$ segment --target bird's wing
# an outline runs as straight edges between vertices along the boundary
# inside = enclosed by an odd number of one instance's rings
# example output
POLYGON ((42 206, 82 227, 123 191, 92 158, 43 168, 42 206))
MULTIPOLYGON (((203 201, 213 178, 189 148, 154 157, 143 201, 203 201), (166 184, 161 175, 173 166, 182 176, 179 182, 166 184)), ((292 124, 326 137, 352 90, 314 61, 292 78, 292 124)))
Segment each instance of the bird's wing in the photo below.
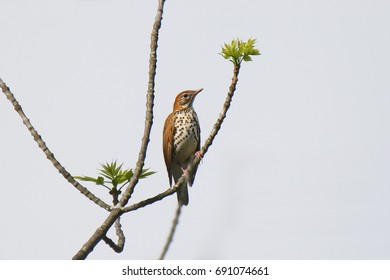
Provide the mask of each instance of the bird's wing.
MULTIPOLYGON (((193 167, 192 172, 193 173, 189 174, 188 179, 189 186, 193 187, 192 186, 194 182, 195 176, 199 165, 195 166, 197 167, 193 167)), ((198 143, 196 149, 196 151, 200 151, 201 147, 201 134, 200 125, 197 126, 198 143)), ((192 156, 191 161, 191 165, 194 157, 195 156, 192 156)))
POLYGON ((200 125, 197 126, 198 143, 196 150, 196 151, 200 151, 201 147, 201 132, 200 125))
POLYGON ((168 174, 170 185, 172 185, 172 173, 171 169, 172 159, 173 145, 174 125, 174 117, 175 119, 174 113, 171 113, 167 118, 165 121, 164 125, 163 134, 163 152, 166 166, 168 174))

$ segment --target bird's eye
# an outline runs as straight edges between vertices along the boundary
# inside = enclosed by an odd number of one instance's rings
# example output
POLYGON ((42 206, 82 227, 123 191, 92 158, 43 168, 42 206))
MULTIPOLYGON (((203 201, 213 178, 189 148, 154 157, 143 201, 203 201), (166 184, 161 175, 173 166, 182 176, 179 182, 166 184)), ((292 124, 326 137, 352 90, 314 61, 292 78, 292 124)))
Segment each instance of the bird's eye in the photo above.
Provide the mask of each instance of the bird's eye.
POLYGON ((188 97, 188 94, 184 94, 183 97, 186 98, 188 97))

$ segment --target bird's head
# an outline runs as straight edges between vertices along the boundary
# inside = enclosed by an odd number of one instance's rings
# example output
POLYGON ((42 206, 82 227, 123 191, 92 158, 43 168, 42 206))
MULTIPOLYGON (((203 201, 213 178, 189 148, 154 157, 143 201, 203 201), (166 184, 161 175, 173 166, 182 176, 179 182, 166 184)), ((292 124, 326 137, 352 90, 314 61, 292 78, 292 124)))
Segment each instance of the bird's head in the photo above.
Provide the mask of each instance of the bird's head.
POLYGON ((203 88, 196 90, 186 90, 182 92, 177 95, 173 107, 174 111, 179 111, 184 110, 190 107, 192 107, 193 102, 197 94, 203 90, 203 88))

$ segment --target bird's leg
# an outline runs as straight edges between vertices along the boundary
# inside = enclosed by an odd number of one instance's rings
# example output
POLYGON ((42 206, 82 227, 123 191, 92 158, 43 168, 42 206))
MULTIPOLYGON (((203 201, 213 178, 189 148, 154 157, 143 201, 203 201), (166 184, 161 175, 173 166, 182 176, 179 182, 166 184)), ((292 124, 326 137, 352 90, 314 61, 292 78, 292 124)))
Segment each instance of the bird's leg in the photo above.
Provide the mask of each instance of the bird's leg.
MULTIPOLYGON (((194 155, 195 155, 195 157, 201 160, 203 159, 203 153, 200 151, 196 151, 194 155)), ((187 178, 188 175, 188 171, 189 167, 183 168, 182 166, 181 169, 184 175, 185 174, 187 178)))
POLYGON ((183 173, 184 174, 187 181, 189 180, 189 171, 188 173, 189 167, 185 168, 181 167, 181 169, 183 173))

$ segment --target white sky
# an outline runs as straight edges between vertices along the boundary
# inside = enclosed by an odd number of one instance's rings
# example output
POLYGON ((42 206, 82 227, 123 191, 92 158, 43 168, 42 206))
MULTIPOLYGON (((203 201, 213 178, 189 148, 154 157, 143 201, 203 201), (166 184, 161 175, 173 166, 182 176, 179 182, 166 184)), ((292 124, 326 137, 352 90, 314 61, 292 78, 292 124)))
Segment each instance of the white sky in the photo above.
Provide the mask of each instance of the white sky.
MULTIPOLYGON (((168 186, 161 145, 162 126, 177 93, 185 89, 205 88, 194 103, 202 126, 202 140, 207 137, 219 113, 231 79, 232 65, 219 56, 220 46, 233 38, 256 38, 262 55, 243 65, 236 95, 227 119, 199 169, 195 185, 190 191, 190 205, 184 209, 174 242, 166 258, 173 259, 390 259, 390 151, 389 147, 390 89, 390 3, 384 0, 356 1, 285 1, 167 0, 159 43, 154 126, 145 165, 158 173, 140 183, 131 202, 136 202, 165 190, 168 186)), ((134 167, 138 154, 143 128, 150 37, 157 1, 95 1, 1 0, 0 5, 0 76, 12 90, 25 112, 57 158, 74 175, 95 175, 100 162, 114 159, 134 167)), ((1 178, 0 201, 0 259, 71 259, 108 215, 64 180, 38 148, 3 93, 0 102, 0 170, 1 178)), ((125 251, 118 255, 101 242, 90 255, 89 259, 157 259, 169 230, 176 206, 176 196, 122 217, 126 239, 125 251)), ((109 203, 110 198, 103 188, 86 184, 94 193, 109 203)))

